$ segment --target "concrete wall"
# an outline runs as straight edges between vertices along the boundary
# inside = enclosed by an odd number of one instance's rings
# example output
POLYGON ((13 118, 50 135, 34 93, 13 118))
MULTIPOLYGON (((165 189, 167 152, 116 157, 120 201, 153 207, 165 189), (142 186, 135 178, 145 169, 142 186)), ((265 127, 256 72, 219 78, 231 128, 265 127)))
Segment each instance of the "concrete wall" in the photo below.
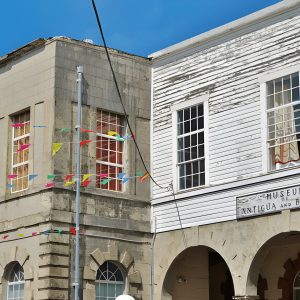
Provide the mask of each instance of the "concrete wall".
MULTIPOLYGON (((40 40, 10 54, 0 64, 0 137, 4 144, 0 151, 0 274, 3 298, 6 294, 6 281, 5 274, 11 262, 18 261, 24 268, 26 280, 25 299, 68 299, 73 296, 74 252, 75 238, 69 231, 71 226, 75 226, 75 194, 72 188, 63 188, 62 177, 55 180, 60 181, 54 189, 45 191, 48 173, 63 174, 74 173, 75 169, 74 128, 76 124, 76 66, 80 64, 84 66, 83 128, 95 129, 97 108, 123 114, 107 63, 103 48, 65 38, 55 38, 48 40, 40 40), (11 194, 6 188, 6 177, 10 169, 10 138, 11 134, 10 115, 26 108, 30 108, 31 127, 30 138, 30 172, 39 174, 30 184, 29 189, 21 193, 11 194), (51 157, 51 147, 53 142, 67 142, 55 156, 51 157), (72 128, 70 133, 60 133, 62 127, 72 128), (45 125, 47 128, 33 128, 33 125, 45 125)), ((82 190, 81 213, 81 247, 80 272, 81 294, 86 299, 95 299, 94 283, 97 269, 105 260, 112 260, 121 264, 126 272, 126 291, 138 299, 148 299, 150 292, 150 207, 149 182, 141 185, 137 179, 131 179, 127 184, 124 193, 113 192, 96 189, 94 185, 82 190)), ((147 164, 149 167, 150 73, 150 60, 114 50, 110 50, 126 108, 137 141, 147 164)), ((132 140, 126 146, 126 173, 131 174, 144 170, 132 140)), ((82 158, 82 172, 95 174, 95 159, 82 158)), ((95 157, 95 142, 82 151, 91 157, 95 157)), ((81 138, 95 140, 95 135, 84 133, 81 138)))

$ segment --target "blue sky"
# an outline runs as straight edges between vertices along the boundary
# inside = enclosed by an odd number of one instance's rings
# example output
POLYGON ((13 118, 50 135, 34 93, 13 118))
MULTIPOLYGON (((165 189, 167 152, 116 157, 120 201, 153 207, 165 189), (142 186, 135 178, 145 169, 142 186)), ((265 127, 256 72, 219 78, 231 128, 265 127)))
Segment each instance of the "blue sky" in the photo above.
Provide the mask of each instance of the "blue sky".
MULTIPOLYGON (((151 0, 95 0, 102 22, 108 46, 132 53, 145 56, 176 43, 234 20, 280 1, 276 0, 151 0)), ((31 41, 40 37, 46 38, 56 36, 66 36, 78 39, 90 38, 97 44, 101 44, 100 36, 90 0, 19 0, 15 1, 3 0, 1 6, 0 30, 1 34, 0 51, 1 56, 31 41)))

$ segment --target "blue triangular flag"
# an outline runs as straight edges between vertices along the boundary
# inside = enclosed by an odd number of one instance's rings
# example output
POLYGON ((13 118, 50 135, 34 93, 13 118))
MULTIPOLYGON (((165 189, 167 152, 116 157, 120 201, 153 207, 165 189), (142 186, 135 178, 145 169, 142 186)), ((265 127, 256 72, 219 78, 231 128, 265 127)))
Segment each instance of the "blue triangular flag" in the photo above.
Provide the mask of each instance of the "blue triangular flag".
POLYGON ((29 182, 30 181, 34 179, 34 178, 38 176, 37 174, 29 174, 28 177, 29 182))
POLYGON ((123 179, 123 177, 127 174, 125 173, 119 173, 117 176, 118 179, 123 179))
POLYGON ((7 184, 7 188, 13 188, 13 184, 7 184))
POLYGON ((123 184, 129 181, 130 178, 123 178, 122 182, 123 184))

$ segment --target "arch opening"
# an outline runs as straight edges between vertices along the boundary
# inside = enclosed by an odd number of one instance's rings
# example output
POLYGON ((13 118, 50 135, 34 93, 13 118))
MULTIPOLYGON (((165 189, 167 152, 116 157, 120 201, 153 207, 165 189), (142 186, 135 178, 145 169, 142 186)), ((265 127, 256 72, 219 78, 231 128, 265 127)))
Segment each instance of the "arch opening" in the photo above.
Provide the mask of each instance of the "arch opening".
POLYGON ((260 299, 293 300, 300 299, 300 276, 298 282, 296 279, 297 275, 300 271, 300 232, 295 231, 289 232, 281 233, 271 238, 259 249, 252 262, 248 273, 246 291, 248 295, 258 295, 260 299), (294 285, 299 283, 299 289, 294 285))
POLYGON ((219 253, 208 247, 204 246, 197 246, 195 247, 190 247, 179 254, 172 263, 168 271, 164 280, 162 295, 161 299, 166 300, 194 300, 198 299, 209 300, 231 300, 234 295, 234 290, 233 283, 230 271, 226 263, 219 253))

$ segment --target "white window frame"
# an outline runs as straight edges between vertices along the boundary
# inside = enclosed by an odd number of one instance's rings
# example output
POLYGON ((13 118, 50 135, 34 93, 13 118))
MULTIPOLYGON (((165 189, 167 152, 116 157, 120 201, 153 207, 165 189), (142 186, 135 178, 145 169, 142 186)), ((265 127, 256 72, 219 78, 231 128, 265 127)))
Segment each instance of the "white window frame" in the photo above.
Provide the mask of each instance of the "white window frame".
POLYGON ((208 141, 209 133, 208 135, 209 127, 209 108, 208 104, 209 94, 206 94, 187 101, 172 105, 171 109, 172 113, 172 137, 173 143, 172 148, 173 152, 172 165, 173 166, 172 171, 174 180, 173 181, 173 188, 176 193, 182 193, 197 189, 203 188, 208 186, 209 182, 209 139, 208 141), (205 172, 205 185, 202 185, 195 187, 179 190, 179 180, 177 162, 177 111, 193 106, 203 103, 204 129, 204 150, 205 172))
POLYGON ((292 168, 287 167, 277 170, 272 170, 270 163, 269 154, 269 149, 267 143, 268 138, 267 119, 267 82, 282 77, 289 75, 293 73, 298 72, 300 77, 300 64, 295 64, 295 65, 277 70, 272 70, 262 74, 258 77, 258 81, 260 85, 260 97, 261 115, 261 119, 262 153, 262 171, 264 175, 271 172, 282 171, 286 171, 292 168))
MULTIPOLYGON (((121 266, 117 263, 113 261, 106 261, 103 263, 111 263, 115 265, 122 274, 123 278, 123 280, 122 282, 118 281, 106 280, 98 280, 96 277, 95 284, 110 284, 123 285, 123 294, 127 292, 127 280, 125 272, 121 266)), ((97 293, 96 295, 96 299, 98 299, 97 297, 97 293)), ((112 297, 107 296, 110 298, 112 297)), ((100 265, 99 269, 101 267, 100 265)))
MULTIPOLYGON (((125 147, 126 143, 126 139, 123 143, 122 156, 122 165, 120 164, 107 162, 96 159, 96 166, 95 166, 97 169, 97 164, 100 164, 108 166, 112 166, 118 168, 122 168, 122 172, 125 172, 125 155, 126 149, 125 147)), ((98 121, 97 115, 99 111, 107 113, 110 113, 119 116, 123 118, 123 131, 122 135, 125 135, 126 133, 125 117, 123 115, 113 112, 106 111, 101 109, 98 109, 96 113, 96 125, 98 121)), ((116 141, 116 154, 117 152, 117 140, 116 136, 112 136, 101 133, 96 132, 96 137, 100 137, 101 138, 103 137, 109 139, 107 140, 112 140, 116 141)), ((125 191, 124 186, 125 185, 121 184, 121 189, 119 192, 118 190, 102 189, 101 187, 97 187, 95 188, 103 190, 105 191, 122 193, 125 191)), ((108 154, 110 150, 110 148, 109 150, 110 144, 109 142, 108 145, 108 154)), ((99 183, 100 182, 104 179, 99 179, 99 183)), ((110 124, 112 123, 107 123, 110 124)))
MULTIPOLYGON (((7 300, 16 299, 24 299, 25 282, 24 277, 24 270, 19 270, 19 275, 21 272, 23 279, 24 280, 13 281, 9 281, 10 279, 11 273, 14 272, 14 268, 17 266, 15 264, 11 270, 7 283, 7 300), (9 298, 9 290, 11 286, 15 286, 17 285, 23 285, 23 298, 17 297, 9 298)), ((21 268, 23 269, 22 266, 21 268)))
MULTIPOLYGON (((11 148, 12 146, 11 153, 11 172, 13 175, 13 169, 18 167, 27 165, 28 167, 28 173, 27 177, 29 176, 29 154, 28 156, 28 160, 21 163, 14 164, 14 142, 18 141, 18 140, 27 138, 28 137, 30 141, 30 131, 29 129, 29 133, 23 135, 16 138, 14 136, 16 128, 14 126, 12 129, 12 139, 11 148)), ((29 180, 27 179, 27 181, 28 183, 26 188, 23 188, 19 190, 14 190, 14 187, 10 188, 12 194, 17 193, 24 191, 26 191, 29 187, 29 180)), ((31 117, 30 110, 18 113, 13 115, 12 118, 14 118, 20 114, 28 112, 29 114, 29 121, 24 122, 24 124, 26 124, 31 122, 31 117)), ((11 184, 13 183, 13 179, 11 179, 11 184)))

